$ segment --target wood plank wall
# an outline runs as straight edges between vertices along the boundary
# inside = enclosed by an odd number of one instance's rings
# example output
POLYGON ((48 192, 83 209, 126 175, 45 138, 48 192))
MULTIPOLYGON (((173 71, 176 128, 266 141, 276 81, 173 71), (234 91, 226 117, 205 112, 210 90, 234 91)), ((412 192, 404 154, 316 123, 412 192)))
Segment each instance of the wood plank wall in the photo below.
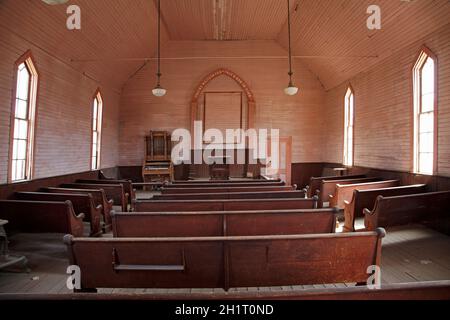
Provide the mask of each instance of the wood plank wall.
POLYGON ((26 40, 4 30, 0 30, 1 34, 0 39, 0 146, 0 184, 7 183, 8 157, 10 130, 10 115, 12 108, 12 96, 14 68, 14 62, 30 48, 40 75, 38 93, 35 145, 35 175, 36 179, 86 171, 90 169, 91 127, 92 99, 96 89, 100 86, 104 102, 101 168, 116 167, 118 159, 118 139, 119 105, 120 97, 118 91, 107 86, 102 86, 70 67, 65 63, 30 43, 26 40))
POLYGON ((412 168, 412 132, 413 128, 412 115, 412 68, 422 45, 426 45, 438 58, 439 123, 438 176, 450 176, 450 35, 450 24, 438 31, 398 51, 366 72, 361 73, 337 87, 327 92, 324 112, 326 136, 323 147, 325 162, 336 163, 342 163, 344 112, 344 96, 349 83, 353 87, 355 94, 355 166, 382 169, 403 172, 410 172, 412 168))
MULTIPOLYGON (((162 85, 169 91, 165 98, 154 98, 149 90, 155 86, 155 63, 150 63, 124 86, 121 103, 120 124, 120 166, 141 165, 144 155, 144 137, 150 129, 172 131, 177 128, 190 128, 190 102, 195 90, 204 77, 219 68, 227 68, 239 75, 247 83, 254 94, 256 102, 256 128, 281 129, 281 135, 293 136, 293 159, 297 162, 316 161, 321 158, 322 150, 320 143, 322 128, 321 107, 324 101, 324 92, 320 83, 312 73, 298 61, 295 61, 295 82, 300 88, 300 95, 293 97, 286 96, 283 91, 288 83, 288 61, 283 59, 272 59, 268 56, 287 56, 287 52, 274 41, 241 41, 237 42, 192 41, 170 42, 164 46, 162 51, 165 57, 218 57, 214 59, 162 60, 162 85), (267 59, 247 59, 238 57, 266 55, 267 59)), ((212 82, 205 91, 243 91, 235 82, 221 76, 212 82)))

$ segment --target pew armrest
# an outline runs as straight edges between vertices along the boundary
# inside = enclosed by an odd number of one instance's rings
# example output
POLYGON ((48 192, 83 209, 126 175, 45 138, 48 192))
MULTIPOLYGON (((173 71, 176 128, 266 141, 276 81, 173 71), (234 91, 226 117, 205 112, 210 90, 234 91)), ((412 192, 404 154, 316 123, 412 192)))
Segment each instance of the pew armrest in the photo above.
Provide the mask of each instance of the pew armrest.
POLYGON ((128 205, 130 196, 129 193, 124 193, 124 199, 122 204, 122 208, 123 212, 128 212, 128 205))
POLYGON ((364 217, 364 221, 365 229, 368 231, 373 231, 377 228, 378 224, 377 222, 378 218, 376 213, 375 215, 375 210, 370 211, 369 209, 365 208, 363 211, 364 217))
POLYGON ((354 228, 355 222, 355 211, 354 207, 355 205, 354 200, 355 202, 355 197, 354 195, 351 201, 345 200, 344 201, 344 224, 343 231, 346 232, 351 232, 355 231, 355 226, 354 228))

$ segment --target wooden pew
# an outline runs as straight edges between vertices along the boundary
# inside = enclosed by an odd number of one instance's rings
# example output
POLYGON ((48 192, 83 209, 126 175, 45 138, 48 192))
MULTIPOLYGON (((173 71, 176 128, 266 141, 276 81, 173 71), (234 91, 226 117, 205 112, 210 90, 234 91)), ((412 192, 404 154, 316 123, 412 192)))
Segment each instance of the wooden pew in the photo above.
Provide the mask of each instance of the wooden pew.
POLYGON ((410 224, 419 222, 435 228, 447 234, 450 234, 449 218, 450 220, 450 211, 449 207, 450 199, 450 191, 438 192, 388 197, 378 196, 373 210, 364 209, 365 221, 365 226, 367 230, 373 230, 380 226, 387 227, 410 224))
POLYGON ((42 192, 54 193, 77 194, 90 194, 93 199, 95 207, 102 207, 103 225, 104 232, 107 232, 111 230, 111 226, 112 222, 111 213, 113 209, 113 200, 108 200, 105 193, 104 189, 79 189, 59 188, 49 187, 47 188, 41 188, 42 192))
POLYGON ((238 192, 216 193, 204 193, 182 194, 170 194, 154 195, 152 200, 199 200, 222 199, 255 199, 278 198, 304 198, 305 196, 304 192, 300 191, 279 191, 281 192, 275 191, 277 192, 238 192))
POLYGON ((167 189, 172 188, 206 188, 229 187, 250 187, 261 186, 259 187, 266 186, 284 186, 285 184, 284 182, 280 181, 270 182, 272 181, 266 181, 268 182, 254 183, 231 183, 233 182, 227 183, 214 183, 212 182, 208 183, 208 182, 204 183, 176 184, 168 184, 163 187, 167 189))
POLYGON ((303 198, 299 199, 291 198, 293 199, 287 198, 285 199, 244 199, 222 200, 140 200, 136 200, 134 206, 136 212, 178 212, 213 211, 234 211, 257 210, 275 210, 298 209, 314 209, 317 205, 317 198, 307 199, 303 198))
POLYGON ((368 280, 367 268, 374 265, 380 266, 381 252, 381 242, 386 233, 382 228, 375 232, 307 235, 234 237, 161 238, 75 238, 69 235, 64 238, 70 257, 70 264, 77 265, 81 268, 81 290, 92 290, 99 288, 224 288, 275 286, 304 285, 342 283, 364 283, 368 280))
POLYGON ((347 175, 345 176, 339 176, 317 177, 312 177, 311 176, 309 185, 303 190, 307 193, 307 197, 310 198, 316 195, 319 195, 320 191, 320 188, 322 181, 331 180, 355 179, 361 178, 365 178, 367 176, 363 175, 347 175))
POLYGON ((70 201, 60 202, 5 200, 0 200, 0 219, 9 220, 8 229, 28 233, 67 233, 78 237, 82 237, 84 233, 84 226, 83 222, 84 214, 76 215, 71 202, 70 201))
POLYGON ((330 195, 329 198, 330 207, 336 207, 340 209, 344 209, 345 205, 345 201, 350 201, 354 190, 360 190, 379 189, 392 187, 396 187, 400 184, 399 180, 388 180, 386 181, 380 181, 364 183, 350 184, 337 184, 335 190, 334 194, 330 195))
POLYGON ((314 234, 335 233, 336 227, 336 211, 332 209, 322 209, 318 210, 287 210, 265 211, 203 212, 153 213, 113 213, 113 237, 201 237, 234 236, 280 235, 297 234, 314 234))
POLYGON ((88 194, 64 194, 50 193, 28 192, 18 192, 14 195, 17 200, 34 201, 45 201, 60 202, 69 201, 72 203, 74 211, 76 215, 84 214, 86 221, 89 221, 90 225, 90 235, 94 237, 102 235, 101 222, 101 215, 102 207, 98 206, 96 207, 93 200, 92 195, 88 194))
POLYGON ((217 292, 212 293, 208 292, 197 292, 175 293, 166 292, 156 293, 116 293, 112 295, 105 293, 84 293, 62 294, 0 294, 0 300, 5 301, 13 301, 17 300, 24 301, 71 301, 75 300, 82 301, 160 301, 172 300, 174 301, 237 300, 334 300, 338 301, 347 300, 351 301, 358 300, 364 301, 371 300, 398 300, 402 301, 411 300, 450 300, 450 280, 443 280, 439 281, 430 281, 388 284, 382 284, 381 288, 376 290, 371 289, 366 286, 345 287, 339 288, 332 287, 326 288, 316 288, 285 290, 257 291, 217 292))
POLYGON ((74 183, 69 184, 64 184, 60 185, 61 188, 82 189, 102 189, 105 191, 107 198, 113 200, 115 205, 121 206, 121 210, 124 212, 128 212, 128 200, 125 194, 124 189, 122 184, 96 184, 74 183))
POLYGON ((196 193, 194 194, 203 193, 213 193, 236 192, 263 192, 286 191, 293 191, 297 189, 296 185, 291 186, 277 186, 271 187, 273 186, 251 187, 225 187, 203 188, 162 188, 161 192, 165 195, 174 194, 187 194, 185 193, 191 194, 196 193))
POLYGON ((423 184, 418 185, 404 186, 390 188, 367 190, 354 190, 353 195, 351 200, 345 202, 344 214, 345 218, 344 232, 351 232, 355 230, 355 219, 358 217, 364 217, 363 210, 366 208, 373 208, 375 204, 376 198, 379 196, 383 196, 387 197, 404 195, 413 194, 426 193, 427 186, 423 184))
POLYGON ((133 202, 131 201, 136 199, 135 189, 133 187, 132 181, 130 180, 114 180, 110 179, 90 180, 79 179, 75 181, 77 182, 75 183, 93 184, 122 184, 124 189, 125 195, 126 196, 128 200, 128 204, 132 205, 130 204, 133 202))
POLYGON ((346 184, 353 184, 373 182, 377 181, 381 181, 381 179, 371 177, 373 178, 364 178, 348 179, 328 180, 324 180, 321 182, 319 194, 319 207, 323 207, 325 203, 329 202, 329 196, 333 194, 334 194, 335 190, 337 184, 345 185, 346 184))
POLYGON ((247 179, 245 180, 208 180, 210 181, 204 180, 176 180, 171 182, 171 184, 202 184, 209 183, 218 184, 216 183, 225 184, 243 184, 241 183, 247 184, 251 183, 252 184, 257 184, 271 182, 281 182, 281 179, 268 180, 266 179, 255 179, 251 180, 247 179))

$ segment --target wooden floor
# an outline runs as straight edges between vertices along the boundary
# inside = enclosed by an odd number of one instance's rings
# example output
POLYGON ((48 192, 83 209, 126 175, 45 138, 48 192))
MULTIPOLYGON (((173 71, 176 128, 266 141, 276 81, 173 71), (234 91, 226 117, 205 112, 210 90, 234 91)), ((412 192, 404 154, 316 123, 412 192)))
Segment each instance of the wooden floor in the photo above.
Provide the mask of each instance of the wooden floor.
MULTIPOLYGON (((442 280, 450 280, 450 237, 419 225, 413 225, 388 229, 387 237, 383 239, 382 260, 382 283, 397 283, 442 280)), ((30 273, 18 272, 0 272, 0 293, 56 293, 63 294, 72 292, 66 288, 66 281, 67 277, 65 273, 68 263, 65 246, 62 241, 63 235, 35 234, 18 234, 10 237, 10 247, 11 253, 27 256, 29 263, 30 273)), ((223 292, 223 289, 188 289, 170 290, 164 289, 160 290, 148 289, 99 289, 100 293, 178 293, 223 292)), ((335 284, 331 285, 299 286, 264 288, 246 288, 234 289, 230 291, 272 291, 315 288, 351 286, 353 284, 335 284)))

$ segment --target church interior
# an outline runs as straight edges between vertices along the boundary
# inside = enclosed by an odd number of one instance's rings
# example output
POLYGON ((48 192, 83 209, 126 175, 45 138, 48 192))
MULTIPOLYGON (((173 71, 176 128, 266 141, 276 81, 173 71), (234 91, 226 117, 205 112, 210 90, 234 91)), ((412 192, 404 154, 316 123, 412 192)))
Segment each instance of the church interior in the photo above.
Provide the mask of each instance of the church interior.
POLYGON ((40 299, 237 300, 280 299, 287 300, 322 299, 331 300, 450 300, 450 1, 439 0, 0 0, 0 247, 0 300, 40 299))

